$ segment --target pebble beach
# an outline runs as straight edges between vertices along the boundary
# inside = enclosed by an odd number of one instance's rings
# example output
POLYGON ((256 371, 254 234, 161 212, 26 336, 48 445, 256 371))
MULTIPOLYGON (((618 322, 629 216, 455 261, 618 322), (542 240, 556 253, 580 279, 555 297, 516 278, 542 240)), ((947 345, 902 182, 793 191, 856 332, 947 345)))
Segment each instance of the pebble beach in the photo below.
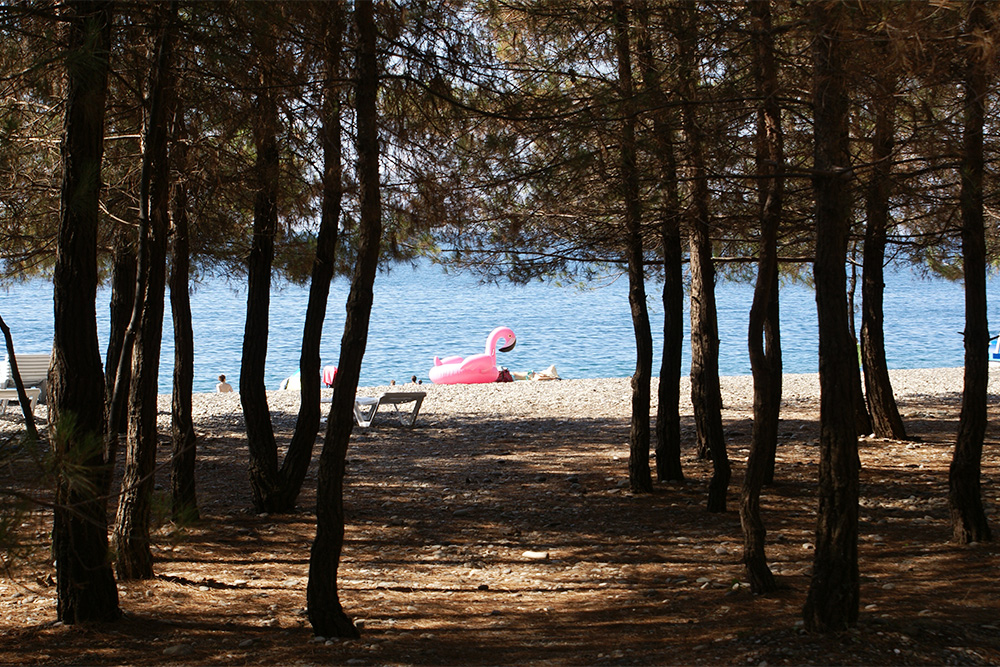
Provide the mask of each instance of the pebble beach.
MULTIPOLYGON (((421 391, 427 394, 420 412, 424 418, 453 418, 471 414, 482 418, 513 419, 532 417, 560 418, 587 417, 593 419, 628 419, 630 412, 631 390, 629 377, 599 379, 571 379, 466 385, 402 384, 358 388, 357 396, 376 396, 385 391, 403 392, 421 391)), ((963 385, 963 368, 958 368, 893 370, 890 374, 897 401, 934 399, 943 403, 960 402, 963 385)), ((240 418, 241 408, 238 392, 226 394, 200 393, 193 394, 193 409, 196 428, 205 429, 204 422, 218 423, 220 419, 233 427, 240 418)), ((819 388, 818 374, 785 374, 783 380, 783 405, 803 409, 813 402, 818 410, 819 388)), ((721 378, 724 405, 728 410, 752 411, 752 376, 732 376, 721 378)), ((299 404, 299 391, 268 391, 268 401, 276 422, 295 418, 299 404)), ((10 434, 20 430, 22 418, 16 405, 11 405, 0 418, 0 433, 10 434)), ((159 399, 160 429, 169 428, 170 396, 160 394, 159 399)), ((691 413, 689 377, 681 377, 681 413, 691 413)), ((989 394, 1000 394, 1000 368, 991 367, 989 394)), ((43 424, 48 414, 44 405, 36 407, 36 419, 43 424)), ((654 377, 652 385, 652 411, 656 406, 657 381, 654 377)), ((322 395, 328 398, 333 390, 323 388, 322 395)))
MULTIPOLYGON (((631 382, 629 378, 606 378, 602 379, 572 379, 465 385, 403 384, 358 388, 357 396, 376 396, 383 392, 421 391, 427 393, 420 415, 447 417, 469 415, 498 418, 550 417, 557 418, 587 417, 597 419, 628 418, 631 408, 631 382)), ((963 385, 963 368, 940 368, 890 371, 894 392, 898 400, 935 398, 943 402, 960 401, 963 385)), ((783 404, 801 408, 819 400, 819 374, 785 374, 783 380, 783 404)), ((721 377, 723 401, 727 409, 752 410, 753 385, 751 376, 721 377)), ((230 414, 240 409, 238 394, 195 394, 195 414, 230 414)), ((297 414, 299 400, 298 391, 268 391, 269 405, 273 413, 297 414)), ((691 413, 690 379, 686 376, 681 378, 681 413, 691 413)), ((991 371, 989 393, 1000 393, 1000 368, 991 371)), ((651 410, 656 408, 658 380, 653 377, 651 410)), ((161 396, 160 411, 169 410, 169 397, 161 396)), ((324 388, 323 397, 329 397, 333 391, 324 388)))

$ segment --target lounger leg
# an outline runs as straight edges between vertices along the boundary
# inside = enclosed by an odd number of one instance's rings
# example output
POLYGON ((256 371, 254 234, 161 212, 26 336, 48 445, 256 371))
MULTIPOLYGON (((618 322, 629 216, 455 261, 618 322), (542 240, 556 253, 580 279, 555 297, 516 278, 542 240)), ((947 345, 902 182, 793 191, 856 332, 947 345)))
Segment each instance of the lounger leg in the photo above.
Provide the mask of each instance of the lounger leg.
POLYGON ((423 396, 415 398, 415 403, 412 414, 410 426, 411 428, 414 426, 422 404, 423 396))

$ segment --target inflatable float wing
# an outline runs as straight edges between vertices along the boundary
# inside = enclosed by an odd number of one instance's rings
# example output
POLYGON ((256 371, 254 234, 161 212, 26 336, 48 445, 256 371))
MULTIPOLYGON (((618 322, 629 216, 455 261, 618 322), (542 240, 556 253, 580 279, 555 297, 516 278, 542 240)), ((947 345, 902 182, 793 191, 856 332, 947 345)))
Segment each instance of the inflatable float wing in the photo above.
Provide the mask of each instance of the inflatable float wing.
POLYGON ((433 366, 428 373, 431 381, 437 384, 456 384, 487 383, 496 381, 499 374, 499 370, 496 365, 496 351, 507 352, 514 348, 516 339, 513 331, 507 327, 498 327, 491 332, 487 339, 484 354, 478 354, 465 358, 454 356, 443 359, 435 357, 433 366), (497 348, 502 339, 504 346, 497 348))

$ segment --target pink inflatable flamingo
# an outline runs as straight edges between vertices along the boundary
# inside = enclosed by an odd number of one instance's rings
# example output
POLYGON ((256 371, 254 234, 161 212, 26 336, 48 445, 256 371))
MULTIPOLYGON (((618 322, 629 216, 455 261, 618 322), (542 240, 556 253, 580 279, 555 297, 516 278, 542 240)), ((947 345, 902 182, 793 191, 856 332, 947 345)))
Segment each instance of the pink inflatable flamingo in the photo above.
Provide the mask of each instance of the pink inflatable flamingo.
POLYGON ((431 381, 437 384, 487 383, 496 381, 499 374, 499 370, 496 365, 496 353, 499 342, 504 340, 504 346, 499 348, 499 352, 507 352, 514 348, 516 341, 514 332, 509 327, 498 327, 491 332, 487 339, 484 354, 479 354, 464 358, 456 356, 443 359, 434 358, 434 367, 430 369, 429 374, 431 381))

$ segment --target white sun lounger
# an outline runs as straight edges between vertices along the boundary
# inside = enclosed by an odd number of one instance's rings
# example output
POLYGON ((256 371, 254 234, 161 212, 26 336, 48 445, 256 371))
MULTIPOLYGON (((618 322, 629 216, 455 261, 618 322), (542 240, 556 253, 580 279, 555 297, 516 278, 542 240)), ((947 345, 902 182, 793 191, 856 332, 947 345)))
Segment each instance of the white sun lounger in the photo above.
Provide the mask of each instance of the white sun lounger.
MULTIPOLYGON (((5 388, 0 390, 0 414, 6 413, 9 401, 19 401, 19 396, 16 388, 5 388)), ((41 390, 36 387, 27 388, 26 386, 25 391, 29 399, 29 406, 32 414, 37 403, 41 390)))
MULTIPOLYGON (((18 370, 30 402, 30 408, 32 412, 40 397, 46 380, 51 358, 50 354, 44 353, 42 354, 17 354, 17 360, 18 370)), ((10 401, 18 401, 19 399, 10 368, 9 355, 5 354, 2 365, 0 365, 0 413, 5 412, 10 401)))
POLYGON ((397 412, 401 412, 399 406, 404 404, 413 403, 409 426, 414 426, 417 417, 423 400, 426 396, 426 392, 387 392, 375 397, 359 397, 355 399, 354 413, 358 426, 369 427, 372 423, 381 405, 392 405, 397 412))
MULTIPOLYGON (((354 404, 354 416, 358 425, 362 427, 370 427, 380 407, 384 405, 392 405, 396 412, 402 412, 398 407, 405 404, 413 403, 409 426, 413 428, 426 392, 385 392, 376 397, 357 397, 354 404)), ((329 403, 332 398, 322 398, 320 403, 329 403)), ((322 419, 326 419, 325 415, 322 419)))

